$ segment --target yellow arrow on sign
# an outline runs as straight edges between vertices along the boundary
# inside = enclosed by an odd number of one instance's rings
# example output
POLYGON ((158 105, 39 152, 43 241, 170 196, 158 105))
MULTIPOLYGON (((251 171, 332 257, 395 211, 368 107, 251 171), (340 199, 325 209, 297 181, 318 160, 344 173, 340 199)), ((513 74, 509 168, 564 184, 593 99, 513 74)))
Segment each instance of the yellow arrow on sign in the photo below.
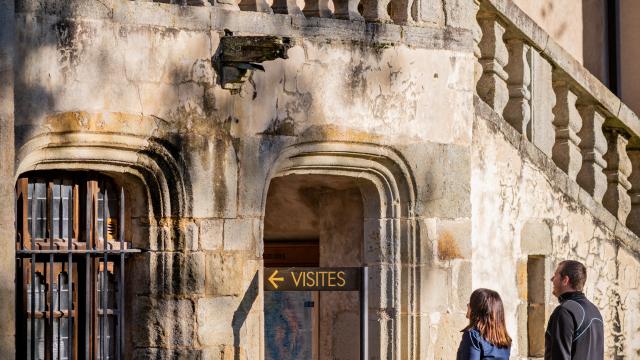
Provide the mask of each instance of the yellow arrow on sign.
POLYGON ((277 268, 268 279, 269 281, 276 290, 278 287, 276 281, 280 281, 280 282, 284 281, 284 277, 274 277, 277 275, 278 271, 277 268))

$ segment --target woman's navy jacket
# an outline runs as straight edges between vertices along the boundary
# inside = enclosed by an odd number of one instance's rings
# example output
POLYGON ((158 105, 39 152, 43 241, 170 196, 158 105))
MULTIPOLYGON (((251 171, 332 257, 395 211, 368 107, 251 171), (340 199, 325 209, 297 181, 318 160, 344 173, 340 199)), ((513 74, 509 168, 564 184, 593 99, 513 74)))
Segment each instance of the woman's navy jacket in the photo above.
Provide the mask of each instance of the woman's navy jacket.
POLYGON ((472 328, 463 332, 461 342, 457 354, 457 360, 469 360, 492 359, 508 360, 510 355, 510 348, 501 348, 494 345, 483 338, 479 331, 475 328, 472 328))

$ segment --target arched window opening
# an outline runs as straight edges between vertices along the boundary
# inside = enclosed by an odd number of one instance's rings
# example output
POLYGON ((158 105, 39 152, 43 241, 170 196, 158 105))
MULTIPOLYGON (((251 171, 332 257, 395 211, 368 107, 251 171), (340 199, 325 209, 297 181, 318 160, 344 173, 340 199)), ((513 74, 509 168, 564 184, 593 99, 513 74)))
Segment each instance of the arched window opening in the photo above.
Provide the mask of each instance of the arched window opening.
POLYGON ((125 189, 116 187, 111 179, 100 174, 89 172, 32 172, 19 178, 16 188, 16 211, 17 315, 16 331, 17 359, 73 359, 78 358, 123 359, 124 314, 125 255, 136 251, 125 240, 125 189))

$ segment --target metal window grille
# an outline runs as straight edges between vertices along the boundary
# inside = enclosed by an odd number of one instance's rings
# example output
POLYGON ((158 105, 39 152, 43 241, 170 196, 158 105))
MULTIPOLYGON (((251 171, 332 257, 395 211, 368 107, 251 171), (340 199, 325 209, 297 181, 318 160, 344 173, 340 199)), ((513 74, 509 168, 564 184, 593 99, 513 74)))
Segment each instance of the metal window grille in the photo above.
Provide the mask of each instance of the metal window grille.
POLYGON ((123 187, 117 190, 105 177, 68 174, 64 177, 46 176, 29 176, 19 179, 16 190, 16 220, 17 230, 16 249, 17 289, 16 293, 17 337, 17 359, 122 359, 124 355, 124 335, 125 313, 124 308, 125 256, 138 250, 130 249, 125 239, 125 196, 123 187))

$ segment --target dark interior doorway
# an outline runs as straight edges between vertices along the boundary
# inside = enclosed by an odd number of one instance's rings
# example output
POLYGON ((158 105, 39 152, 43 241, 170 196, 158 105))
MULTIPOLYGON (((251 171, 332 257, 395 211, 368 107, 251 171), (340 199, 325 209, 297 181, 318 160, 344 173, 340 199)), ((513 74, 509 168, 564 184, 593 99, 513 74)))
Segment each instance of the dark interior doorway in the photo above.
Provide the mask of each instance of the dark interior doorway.
MULTIPOLYGON (((272 180, 267 198, 264 225, 264 267, 321 266, 362 266, 364 220, 362 195, 354 180, 346 177, 310 175, 290 175, 272 180)), ((265 292, 265 359, 319 359, 357 359, 359 355, 359 293, 347 292, 265 292)))

